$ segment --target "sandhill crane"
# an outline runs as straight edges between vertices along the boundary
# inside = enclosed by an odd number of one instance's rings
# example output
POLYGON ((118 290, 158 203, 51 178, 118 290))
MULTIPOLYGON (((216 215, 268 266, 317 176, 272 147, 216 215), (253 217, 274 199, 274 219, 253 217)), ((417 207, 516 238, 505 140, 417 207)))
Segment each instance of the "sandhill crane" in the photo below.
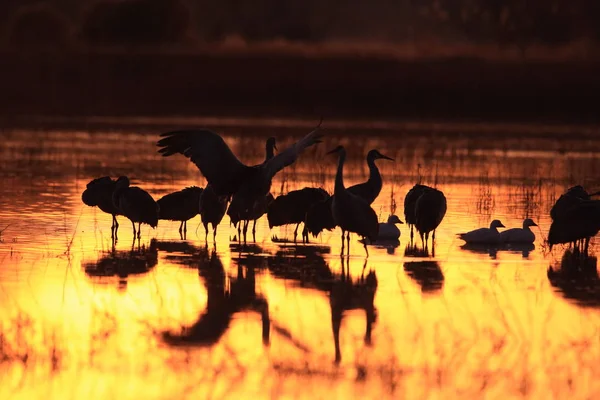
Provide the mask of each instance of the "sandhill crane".
MULTIPOLYGON (((244 243, 246 240, 246 235, 249 223, 249 221, 253 221, 253 226, 252 233, 255 240, 255 231, 256 221, 266 213, 268 206, 274 199, 273 195, 269 193, 263 198, 258 198, 253 207, 246 210, 244 208, 244 202, 236 199, 237 196, 244 196, 243 192, 239 194, 234 194, 230 205, 227 211, 227 214, 230 218, 231 223, 238 229, 238 239, 241 240, 241 233, 243 230, 244 238, 244 243)), ((255 166, 258 167, 266 163, 274 157, 274 150, 277 150, 276 143, 276 139, 273 137, 269 137, 266 142, 266 152, 265 159, 262 164, 255 166)))
POLYGON ((562 195, 558 199, 553 206, 550 212, 550 215, 553 221, 558 218, 572 206, 578 203, 583 200, 589 200, 593 196, 599 195, 600 192, 597 192, 590 194, 580 185, 577 185, 570 188, 562 195))
POLYGON ((565 211, 560 214, 560 218, 555 219, 551 224, 548 236, 548 241, 551 250, 553 245, 581 241, 585 242, 583 253, 587 255, 590 239, 597 234, 600 229, 600 201, 596 200, 582 200, 565 211))
POLYGON ((428 186, 419 184, 415 184, 407 193, 405 197, 404 204, 404 209, 405 221, 410 229, 411 242, 414 236, 413 229, 416 223, 416 215, 415 213, 416 203, 419 197, 427 190, 432 189, 428 186))
POLYGON ((535 234, 531 231, 530 226, 538 226, 532 219, 528 218, 523 221, 523 228, 513 228, 500 232, 500 242, 505 243, 533 243, 535 240, 535 234))
POLYGON ((208 228, 209 222, 213 227, 213 240, 216 240, 216 236, 217 228, 226 212, 229 199, 229 197, 224 195, 217 195, 212 185, 208 184, 203 191, 200 197, 199 208, 201 219, 205 229, 205 239, 207 242, 208 232, 208 228))
MULTIPOLYGON (((352 186, 346 189, 351 193, 364 199, 368 204, 372 204, 378 196, 382 187, 382 178, 375 161, 379 159, 384 159, 394 161, 394 159, 382 154, 377 149, 372 149, 367 153, 366 160, 369 170, 369 177, 367 181, 352 186)), ((331 211, 332 197, 321 202, 316 203, 308 210, 305 221, 305 227, 303 230, 303 236, 307 236, 310 232, 315 238, 325 229, 330 230, 334 229, 335 225, 331 211)))
POLYGON ((379 223, 379 229, 378 240, 398 240, 401 233, 399 229, 395 224, 404 224, 397 216, 392 214, 388 218, 387 222, 383 223, 379 223))
POLYGON ((274 201, 274 197, 270 192, 266 196, 255 203, 253 209, 247 211, 239 212, 234 211, 231 205, 227 211, 232 224, 238 229, 238 239, 241 240, 242 231, 244 236, 244 243, 246 240, 247 230, 250 221, 253 221, 252 235, 255 241, 255 233, 256 221, 267 213, 269 205, 274 201))
POLYGON ((168 194, 159 199, 157 203, 159 206, 159 219, 175 221, 181 221, 179 231, 181 239, 185 238, 187 231, 187 221, 199 214, 199 207, 200 197, 203 189, 195 186, 191 186, 179 191, 168 194))
POLYGON ((432 243, 435 239, 435 231, 443 219, 447 209, 447 203, 444 194, 439 190, 432 188, 427 189, 418 198, 415 205, 415 226, 421 237, 422 243, 424 242, 424 247, 427 247, 429 235, 429 233, 433 231, 432 243))
POLYGON ((459 238, 470 244, 495 244, 500 243, 500 235, 497 228, 501 227, 505 227, 500 220, 496 219, 491 222, 491 223, 489 228, 481 228, 470 231, 466 233, 462 233, 458 234, 459 238))
POLYGON ((315 129, 298 141, 266 162, 257 166, 248 166, 244 164, 234 155, 221 136, 207 129, 174 131, 162 134, 156 145, 160 147, 159 152, 165 157, 179 152, 189 158, 199 169, 213 188, 216 195, 221 196, 230 196, 235 194, 235 204, 241 203, 238 209, 246 212, 254 208, 255 203, 262 200, 269 192, 273 178, 277 172, 294 162, 305 149, 321 141, 322 134, 319 133, 320 123, 315 129))
MULTIPOLYGON (((325 190, 318 188, 305 187, 303 189, 291 191, 285 195, 279 196, 269 205, 267 216, 269 223, 269 228, 291 224, 296 224, 294 235, 294 242, 296 242, 298 228, 300 224, 304 222, 306 217, 307 212, 313 204, 327 199, 331 196, 325 190)), ((303 241, 308 242, 308 234, 303 231, 303 241)))
POLYGON ((129 179, 125 176, 120 176, 116 182, 112 198, 114 206, 118 208, 132 223, 134 240, 136 236, 135 222, 138 222, 137 238, 140 239, 141 235, 141 223, 149 224, 154 229, 158 223, 159 206, 148 192, 138 187, 131 187, 129 179))
MULTIPOLYGON (((351 193, 345 188, 343 180, 343 168, 346 156, 346 152, 343 146, 339 146, 327 153, 329 154, 338 154, 338 164, 335 181, 334 199, 332 201, 332 212, 335 223, 342 229, 342 250, 344 243, 344 234, 348 231, 347 241, 349 248, 350 232, 356 233, 364 238, 368 238, 372 243, 376 240, 378 235, 379 225, 376 213, 364 199, 351 193)), ((367 257, 368 255, 367 242, 365 239, 363 242, 367 257)))
MULTIPOLYGON (((590 200, 592 196, 599 195, 600 191, 590 194, 580 185, 570 187, 555 203, 550 211, 550 215, 553 221, 563 219, 563 217, 568 214, 569 209, 583 201, 590 200)), ((579 245, 580 240, 577 240, 573 242, 574 247, 579 245)), ((582 238, 581 240, 589 244, 589 238, 582 238)), ((564 221, 559 224, 563 225, 567 223, 564 221)))
POLYGON ((116 218, 117 215, 123 215, 121 211, 113 204, 112 198, 114 190, 116 186, 116 180, 112 180, 109 176, 104 176, 91 181, 86 185, 86 189, 82 194, 82 199, 83 203, 91 207, 97 206, 102 211, 108 214, 112 215, 111 238, 117 239, 117 232, 119 225, 116 218))

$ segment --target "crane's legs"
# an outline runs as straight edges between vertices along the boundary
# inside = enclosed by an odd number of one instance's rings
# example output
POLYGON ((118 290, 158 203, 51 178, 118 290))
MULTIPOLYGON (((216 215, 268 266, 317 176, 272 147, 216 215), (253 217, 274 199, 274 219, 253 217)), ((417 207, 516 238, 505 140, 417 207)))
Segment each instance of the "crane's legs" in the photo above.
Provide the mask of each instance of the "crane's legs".
POLYGON ((113 241, 118 241, 117 232, 119 225, 118 223, 115 215, 112 215, 112 219, 111 234, 111 238, 115 240, 113 241))
POLYGON ((298 242, 297 241, 297 232, 300 224, 299 222, 296 226, 294 233, 294 243, 298 242))
POLYGON ((253 220, 253 226, 252 231, 253 241, 256 242, 255 231, 256 233, 256 220, 257 219, 253 220))
POLYGON ((206 245, 208 241, 207 237, 208 239, 208 231, 209 233, 208 223, 203 223, 205 231, 205 241, 206 245))
POLYGON ((134 239, 136 237, 136 233, 135 224, 132 220, 131 222, 132 222, 133 231, 133 235, 134 239))
POLYGON ((216 241, 217 227, 218 227, 217 225, 213 225, 213 240, 215 247, 216 245, 216 241))
POLYGON ((184 238, 182 231, 183 232, 182 228, 183 230, 184 221, 181 221, 180 226, 178 232, 179 230, 180 235, 180 239, 183 240, 184 238))
POLYGON ((138 227, 137 238, 140 239, 141 237, 141 222, 138 223, 138 227))
POLYGON ((590 240, 591 238, 589 237, 587 238, 585 238, 584 255, 586 256, 588 255, 588 251, 590 240))
POLYGON ((369 254, 367 246, 367 238, 364 238, 363 240, 364 250, 365 248, 367 259, 369 256, 369 254))
POLYGON ((244 239, 244 243, 246 243, 247 237, 247 231, 249 223, 246 219, 244 222, 243 233, 244 239))

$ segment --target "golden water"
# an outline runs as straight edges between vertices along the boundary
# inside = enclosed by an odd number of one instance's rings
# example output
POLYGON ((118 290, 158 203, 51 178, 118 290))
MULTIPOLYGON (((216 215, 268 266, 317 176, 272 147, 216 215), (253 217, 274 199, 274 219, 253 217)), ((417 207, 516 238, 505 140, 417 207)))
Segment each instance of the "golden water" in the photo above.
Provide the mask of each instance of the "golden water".
MULTIPOLYGON (((113 250, 110 237, 111 217, 80 202, 87 181, 102 175, 126 175, 155 197, 204 181, 194 165, 180 155, 162 159, 156 152, 156 132, 113 131, 109 132, 4 130, 0 155, 0 231, 0 398, 333 398, 597 398, 600 394, 600 284, 594 278, 580 285, 564 280, 548 280, 548 267, 560 264, 565 248, 549 250, 543 243, 549 229, 549 208, 566 187, 579 183, 598 190, 600 166, 595 141, 557 140, 540 135, 467 135, 377 131, 358 135, 332 129, 324 143, 306 152, 296 164, 277 175, 271 189, 275 195, 306 186, 320 186, 331 192, 336 160, 323 154, 341 142, 347 147, 346 186, 365 180, 368 173, 363 156, 373 147, 397 161, 378 161, 385 185, 373 207, 384 221, 392 209, 403 219, 403 197, 416 181, 436 186, 447 195, 448 211, 436 234, 435 256, 413 257, 405 251, 410 236, 404 224, 398 248, 370 247, 370 258, 353 236, 349 257, 340 258, 340 231, 327 232, 307 246, 273 242, 272 237, 291 238, 294 227, 269 229, 265 217, 258 221, 256 241, 239 244, 226 216, 215 240, 206 244, 198 216, 188 223, 188 240, 179 240, 178 222, 161 221, 156 231, 143 225, 141 243, 133 242, 129 222, 120 217, 119 241, 113 250), (527 216, 537 221, 535 247, 509 250, 465 249, 455 234, 488 225, 496 217, 508 227, 518 227, 527 216)), ((262 160, 265 138, 276 133, 280 149, 307 130, 290 128, 283 134, 255 127, 221 129, 236 155, 250 165, 262 160)))

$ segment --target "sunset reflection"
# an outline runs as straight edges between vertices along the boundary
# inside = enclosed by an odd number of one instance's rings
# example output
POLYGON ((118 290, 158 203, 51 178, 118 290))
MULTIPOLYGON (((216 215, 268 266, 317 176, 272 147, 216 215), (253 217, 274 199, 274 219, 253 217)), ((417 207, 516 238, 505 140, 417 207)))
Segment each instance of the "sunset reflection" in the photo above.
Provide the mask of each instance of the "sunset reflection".
MULTIPOLYGON (((207 184, 194 165, 183 157, 162 158, 156 152, 156 136, 129 132, 47 132, 42 150, 28 132, 6 138, 8 149, 0 151, 4 188, 0 206, 0 244, 0 364, 0 396, 62 397, 176 398, 188 396, 321 398, 333 393, 342 398, 495 397, 585 397, 598 390, 597 361, 600 357, 597 262, 595 255, 581 257, 566 247, 547 248, 545 240, 550 224, 549 209, 568 184, 582 182, 595 189, 600 165, 586 144, 561 155, 541 137, 535 152, 487 151, 487 141, 450 135, 435 144, 418 135, 404 137, 371 135, 368 140, 351 141, 333 128, 325 141, 275 177, 271 190, 274 196, 308 186, 332 191, 336 162, 322 155, 340 142, 347 146, 346 186, 366 180, 368 172, 364 158, 368 149, 379 148, 397 161, 379 164, 384 186, 373 207, 382 222, 393 212, 403 219, 404 194, 419 181, 444 191, 449 208, 436 233, 434 246, 424 251, 417 235, 411 243, 409 228, 401 224, 399 242, 371 245, 368 260, 358 237, 352 236, 349 256, 340 257, 342 246, 339 229, 327 231, 304 246, 272 239, 293 237, 294 225, 269 230, 265 216, 257 222, 256 240, 239 241, 226 216, 214 240, 206 239, 198 216, 188 222, 187 240, 179 240, 179 222, 161 221, 155 230, 145 226, 138 243, 124 217, 117 217, 123 228, 115 244, 110 237, 111 216, 80 202, 86 183, 97 176, 127 174, 155 198, 187 186, 207 184), (488 224, 495 217, 509 227, 521 227, 524 218, 532 218, 539 224, 534 245, 468 247, 455 234, 488 224), (132 154, 110 157, 125 145, 138 150, 132 154)), ((264 136, 225 137, 233 152, 249 165, 264 158, 264 136)), ((295 134, 278 138, 280 149, 291 143, 295 134)))

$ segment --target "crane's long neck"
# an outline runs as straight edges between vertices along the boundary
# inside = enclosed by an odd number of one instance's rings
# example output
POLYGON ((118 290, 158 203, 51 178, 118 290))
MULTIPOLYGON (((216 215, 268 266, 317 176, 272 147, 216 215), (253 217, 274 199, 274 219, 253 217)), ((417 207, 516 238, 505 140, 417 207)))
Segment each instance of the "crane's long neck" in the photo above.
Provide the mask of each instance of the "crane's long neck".
POLYGON ((335 181, 335 187, 334 192, 336 195, 344 191, 345 189, 343 178, 343 168, 346 156, 346 154, 345 150, 340 150, 339 155, 338 166, 335 181))
POLYGON ((270 160, 270 159, 274 157, 274 145, 268 142, 266 145, 266 155, 265 162, 270 160))
POLYGON ((382 184, 382 179, 378 168, 375 163, 375 159, 372 157, 368 157, 367 162, 369 169, 369 177, 367 182, 378 192, 381 190, 382 184))

